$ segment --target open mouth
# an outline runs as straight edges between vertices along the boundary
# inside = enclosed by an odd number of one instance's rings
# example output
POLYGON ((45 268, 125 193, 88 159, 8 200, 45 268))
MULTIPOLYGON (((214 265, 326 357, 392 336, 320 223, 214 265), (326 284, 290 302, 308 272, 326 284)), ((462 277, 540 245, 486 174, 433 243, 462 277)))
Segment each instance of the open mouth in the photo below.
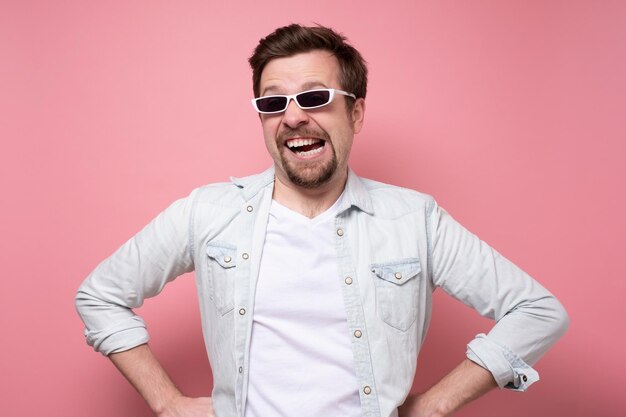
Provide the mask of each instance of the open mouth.
POLYGON ((325 145, 325 141, 320 139, 302 138, 298 138, 296 139, 291 139, 286 142, 286 146, 293 152, 299 156, 305 157, 317 154, 322 152, 325 145))

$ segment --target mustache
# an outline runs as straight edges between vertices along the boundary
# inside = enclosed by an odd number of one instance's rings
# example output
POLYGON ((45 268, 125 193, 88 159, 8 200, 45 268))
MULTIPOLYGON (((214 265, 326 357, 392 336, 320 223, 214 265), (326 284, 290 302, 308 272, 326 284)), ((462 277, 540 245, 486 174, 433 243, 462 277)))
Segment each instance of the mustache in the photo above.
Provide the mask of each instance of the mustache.
POLYGON ((293 129, 288 127, 285 128, 278 134, 277 139, 278 142, 283 142, 291 138, 296 137, 309 137, 322 139, 325 141, 329 141, 330 137, 327 132, 320 129, 313 129, 309 127, 305 127, 293 129))

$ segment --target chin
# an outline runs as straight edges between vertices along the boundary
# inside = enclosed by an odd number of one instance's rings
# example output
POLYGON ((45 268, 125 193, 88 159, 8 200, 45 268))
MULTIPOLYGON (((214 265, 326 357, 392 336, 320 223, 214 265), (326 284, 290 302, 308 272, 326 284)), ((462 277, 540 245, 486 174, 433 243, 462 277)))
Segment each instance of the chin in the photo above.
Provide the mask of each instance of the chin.
POLYGON ((303 188, 314 189, 326 184, 330 182, 337 169, 336 164, 331 164, 320 169, 312 169, 306 171, 316 171, 307 173, 308 175, 303 172, 298 172, 287 167, 285 171, 289 179, 293 184, 303 188))

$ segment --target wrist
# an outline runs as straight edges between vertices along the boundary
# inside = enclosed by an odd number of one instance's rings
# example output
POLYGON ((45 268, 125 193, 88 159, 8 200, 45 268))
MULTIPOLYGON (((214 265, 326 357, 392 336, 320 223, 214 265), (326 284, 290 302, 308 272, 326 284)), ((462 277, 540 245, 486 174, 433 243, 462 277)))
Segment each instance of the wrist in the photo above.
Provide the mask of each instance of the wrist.
POLYGON ((164 417, 173 415, 171 411, 176 409, 177 405, 183 397, 182 392, 181 394, 177 389, 174 393, 173 391, 163 398, 160 398, 158 403, 150 407, 156 416, 160 417, 164 417))
POLYGON ((433 417, 443 417, 451 415, 454 410, 454 407, 444 397, 429 395, 431 393, 427 392, 422 396, 423 401, 422 410, 424 410, 424 416, 433 417))
POLYGON ((441 399, 442 398, 435 395, 434 396, 432 391, 420 394, 411 394, 398 409, 400 417, 444 417, 450 415, 454 410, 449 406, 447 402, 441 399))

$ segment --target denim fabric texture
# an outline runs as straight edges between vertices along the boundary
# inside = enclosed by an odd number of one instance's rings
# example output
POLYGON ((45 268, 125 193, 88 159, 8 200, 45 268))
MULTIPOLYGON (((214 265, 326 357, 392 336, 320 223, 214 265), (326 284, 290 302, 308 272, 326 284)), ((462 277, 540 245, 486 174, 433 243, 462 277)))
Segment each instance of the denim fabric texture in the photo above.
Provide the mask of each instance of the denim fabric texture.
MULTIPOLYGON (((339 273, 351 340, 363 416, 396 416, 398 407, 409 393, 415 374, 417 358, 430 321, 432 293, 437 287, 496 322, 488 335, 480 334, 468 344, 467 357, 490 371, 500 387, 523 391, 539 378, 532 366, 567 329, 568 315, 555 297, 533 279, 451 218, 431 197, 415 191, 360 178, 350 170, 342 202, 335 220, 335 243, 339 273), (351 337, 357 329, 361 331, 362 337, 351 337)), ((104 355, 132 348, 149 340, 145 324, 132 310, 160 292, 167 283, 183 273, 194 271, 201 314, 204 339, 214 378, 213 402, 218 417, 243 416, 246 401, 249 351, 254 305, 254 296, 274 183, 274 169, 257 175, 195 189, 188 197, 175 202, 95 269, 80 287, 76 296, 76 306, 85 324, 87 343, 104 355)))

